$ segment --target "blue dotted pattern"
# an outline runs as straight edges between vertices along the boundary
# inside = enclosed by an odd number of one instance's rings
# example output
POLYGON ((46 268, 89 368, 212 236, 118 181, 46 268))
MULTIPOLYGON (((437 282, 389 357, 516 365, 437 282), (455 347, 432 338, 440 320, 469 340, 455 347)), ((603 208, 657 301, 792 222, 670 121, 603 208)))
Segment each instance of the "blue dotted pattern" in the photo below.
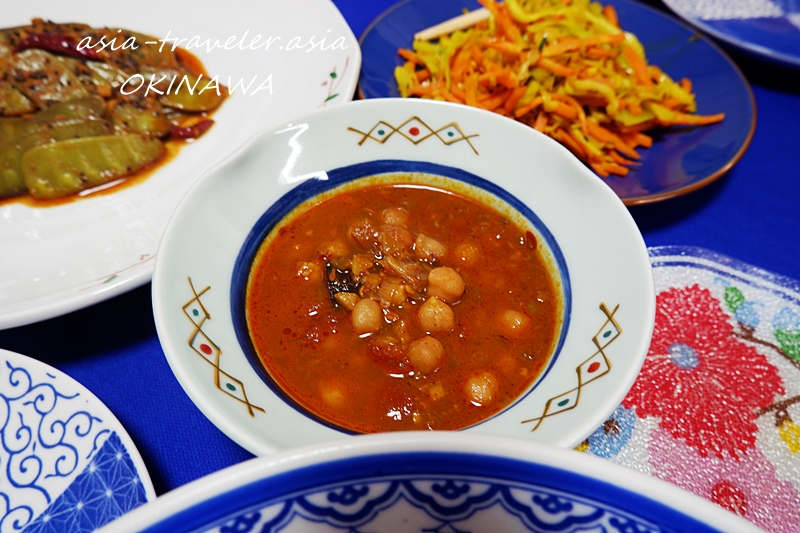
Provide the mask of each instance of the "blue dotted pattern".
POLYGON ((109 522, 146 502, 146 494, 134 464, 117 434, 112 433, 87 467, 74 481, 63 494, 52 503, 49 508, 24 529, 24 533, 80 533, 94 531, 109 522))

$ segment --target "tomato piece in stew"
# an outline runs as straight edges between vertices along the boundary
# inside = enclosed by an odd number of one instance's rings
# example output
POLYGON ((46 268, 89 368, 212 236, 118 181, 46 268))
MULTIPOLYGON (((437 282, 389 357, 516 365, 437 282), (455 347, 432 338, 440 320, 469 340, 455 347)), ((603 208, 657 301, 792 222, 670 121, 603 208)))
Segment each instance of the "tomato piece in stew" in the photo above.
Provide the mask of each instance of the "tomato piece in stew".
POLYGON ((289 397, 316 416, 347 430, 364 433, 421 429, 454 430, 474 425, 508 406, 528 388, 546 366, 560 330, 561 295, 533 234, 490 206, 464 194, 427 187, 394 184, 365 186, 337 193, 289 219, 266 239, 254 260, 247 291, 247 319, 253 344, 266 370, 289 397))

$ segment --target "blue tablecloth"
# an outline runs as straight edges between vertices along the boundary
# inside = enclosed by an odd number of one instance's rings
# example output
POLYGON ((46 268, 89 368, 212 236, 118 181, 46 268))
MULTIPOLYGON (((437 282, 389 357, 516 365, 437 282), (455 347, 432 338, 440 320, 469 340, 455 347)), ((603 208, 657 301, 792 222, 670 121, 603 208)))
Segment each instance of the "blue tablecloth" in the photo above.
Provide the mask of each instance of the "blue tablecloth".
MULTIPOLYGON (((0 332, 0 348, 16 351, 53 365, 84 384, 114 412, 133 438, 146 463, 157 492, 161 494, 207 474, 248 459, 252 456, 215 428, 186 396, 171 372, 158 341, 152 316, 150 284, 88 309, 36 324, 0 332)), ((683 197, 656 204, 630 208, 648 246, 677 245, 701 246, 785 276, 800 279, 800 177, 795 160, 800 153, 800 87, 795 81, 798 73, 728 50, 753 87, 759 119, 753 141, 741 161, 721 179, 707 187, 683 197)), ((393 0, 335 0, 356 36, 361 35, 371 21, 391 4, 393 0)), ((646 3, 663 10, 662 3, 651 0, 646 3)))

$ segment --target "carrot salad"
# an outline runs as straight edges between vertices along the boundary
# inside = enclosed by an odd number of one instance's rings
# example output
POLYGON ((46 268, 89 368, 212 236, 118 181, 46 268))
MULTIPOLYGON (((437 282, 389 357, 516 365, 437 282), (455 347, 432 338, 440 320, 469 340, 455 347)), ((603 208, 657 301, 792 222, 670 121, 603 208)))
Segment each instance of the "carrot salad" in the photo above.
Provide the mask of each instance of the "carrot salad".
POLYGON ((621 30, 614 7, 584 0, 505 0, 503 4, 490 0, 479 0, 491 16, 467 29, 456 31, 435 41, 415 40, 413 50, 401 49, 397 52, 406 62, 394 70, 401 95, 444 100, 482 108, 516 119, 559 141, 601 176, 626 175, 640 158, 636 148, 652 146, 652 137, 644 133, 651 129, 682 125, 707 125, 723 120, 723 113, 704 116, 695 114, 696 104, 690 80, 674 81, 657 66, 648 64, 643 47, 634 34, 621 30))

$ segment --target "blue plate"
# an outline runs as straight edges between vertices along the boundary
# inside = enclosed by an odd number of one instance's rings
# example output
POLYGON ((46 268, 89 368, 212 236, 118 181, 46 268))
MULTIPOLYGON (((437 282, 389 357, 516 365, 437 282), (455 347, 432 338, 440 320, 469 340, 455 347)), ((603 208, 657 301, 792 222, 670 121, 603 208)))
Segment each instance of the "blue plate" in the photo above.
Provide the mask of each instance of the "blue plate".
MULTIPOLYGON (((624 177, 602 178, 627 205, 652 203, 683 195, 707 185, 724 174, 742 157, 752 138, 755 128, 756 112, 753 94, 741 71, 720 48, 694 30, 654 9, 626 0, 614 0, 607 2, 616 8, 621 25, 625 30, 635 33, 646 49, 649 62, 659 66, 674 79, 686 77, 692 81, 700 114, 726 113, 726 118, 721 123, 702 127, 673 128, 658 134, 652 148, 640 150, 642 164, 624 177)), ((405 0, 391 7, 376 19, 361 36, 362 64, 359 92, 362 98, 399 97, 392 70, 403 61, 397 54, 397 48, 411 48, 414 33, 460 14, 464 7, 471 10, 481 7, 475 0, 405 0)))
POLYGON ((747 53, 765 58, 779 64, 796 68, 800 66, 800 3, 796 0, 775 0, 767 2, 738 2, 733 5, 729 0, 707 0, 701 3, 694 0, 664 0, 665 4, 680 17, 710 35, 747 53))

